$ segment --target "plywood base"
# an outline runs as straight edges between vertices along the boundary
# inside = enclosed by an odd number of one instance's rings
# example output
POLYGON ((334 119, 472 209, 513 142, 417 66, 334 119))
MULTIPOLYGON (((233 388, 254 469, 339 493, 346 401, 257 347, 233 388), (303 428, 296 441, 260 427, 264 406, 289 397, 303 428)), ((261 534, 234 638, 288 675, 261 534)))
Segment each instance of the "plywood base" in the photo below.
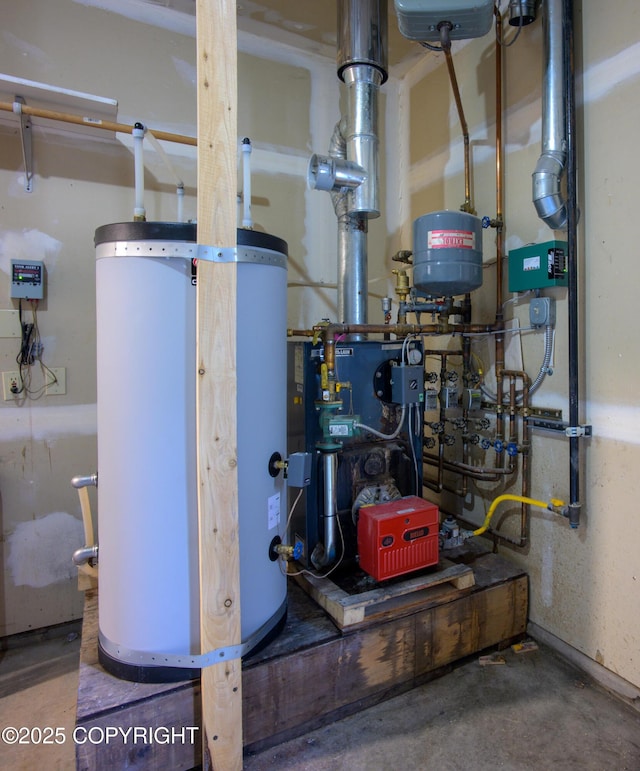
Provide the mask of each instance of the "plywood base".
MULTIPOLYGON (((283 633, 260 653, 242 665, 244 751, 261 750, 419 685, 457 660, 510 641, 526 632, 529 581, 524 573, 496 554, 462 554, 465 563, 471 561, 476 583, 452 599, 450 595, 435 600, 433 604, 397 618, 383 620, 353 632, 341 633, 321 608, 294 584, 290 585, 288 622, 283 633)), ((81 730, 142 726, 174 728, 174 733, 200 724, 200 682, 163 685, 137 684, 120 681, 103 671, 97 660, 97 597, 89 591, 86 602, 79 679, 77 723, 81 730)), ((201 763, 201 737, 196 730, 194 742, 133 742, 131 738, 99 743, 87 742, 76 747, 78 770, 133 766, 151 769, 189 769, 201 763)))
POLYGON ((344 631, 351 631, 382 620, 399 617, 444 600, 446 595, 451 599, 460 594, 450 591, 470 589, 475 583, 472 569, 468 565, 454 563, 446 559, 441 559, 439 564, 412 576, 394 579, 376 584, 367 590, 352 592, 329 579, 318 578, 309 573, 297 571, 294 575, 299 585, 332 617, 338 628, 344 631), (444 584, 449 584, 444 588, 449 594, 433 591, 444 584))

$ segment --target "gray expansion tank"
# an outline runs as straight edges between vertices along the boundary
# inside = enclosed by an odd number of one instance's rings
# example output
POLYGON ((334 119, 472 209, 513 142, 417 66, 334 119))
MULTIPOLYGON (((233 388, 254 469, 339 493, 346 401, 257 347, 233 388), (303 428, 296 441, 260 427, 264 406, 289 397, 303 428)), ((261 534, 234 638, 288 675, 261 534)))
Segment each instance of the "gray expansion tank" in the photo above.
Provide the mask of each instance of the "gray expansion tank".
POLYGON ((466 212, 440 211, 423 215, 414 221, 413 230, 413 243, 414 265, 413 281, 416 289, 430 296, 437 297, 458 295, 473 291, 482 285, 482 234, 481 219, 466 212))

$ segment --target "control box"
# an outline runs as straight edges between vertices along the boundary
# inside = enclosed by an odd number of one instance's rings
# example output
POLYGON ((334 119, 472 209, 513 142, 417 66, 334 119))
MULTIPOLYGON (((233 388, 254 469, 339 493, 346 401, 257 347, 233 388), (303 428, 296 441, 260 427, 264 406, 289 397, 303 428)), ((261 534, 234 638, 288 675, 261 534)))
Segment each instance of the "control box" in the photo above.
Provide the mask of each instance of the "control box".
POLYGON ((37 261, 11 260, 11 292, 10 297, 14 299, 20 299, 39 300, 44 298, 44 265, 42 261, 37 261))
POLYGON ((557 286, 564 287, 568 285, 567 264, 567 243, 555 240, 535 245, 529 245, 509 251, 508 264, 508 284, 509 292, 519 292, 557 286))
POLYGON ((420 403, 424 402, 424 367, 420 365, 395 364, 391 366, 391 398, 393 403, 400 404, 420 403))
POLYGON ((409 496, 373 506, 360 507, 357 531, 358 552, 361 568, 378 582, 436 564, 440 558, 438 552, 439 510, 437 506, 416 496, 409 496))

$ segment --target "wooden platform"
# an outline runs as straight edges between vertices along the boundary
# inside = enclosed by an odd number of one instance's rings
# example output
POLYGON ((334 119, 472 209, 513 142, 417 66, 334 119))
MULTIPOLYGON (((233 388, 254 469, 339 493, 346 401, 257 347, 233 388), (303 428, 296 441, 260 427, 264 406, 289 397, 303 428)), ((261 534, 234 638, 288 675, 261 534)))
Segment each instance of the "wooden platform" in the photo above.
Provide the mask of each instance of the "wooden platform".
POLYGON ((452 599, 462 590, 471 588, 475 583, 473 571, 468 565, 454 563, 446 559, 441 559, 439 564, 416 575, 396 579, 377 584, 363 574, 356 591, 338 580, 322 579, 305 572, 294 574, 297 582, 331 617, 341 631, 351 631, 385 619, 398 618, 433 603, 434 598, 443 601, 447 595, 452 599), (433 590, 443 584, 449 584, 447 593, 441 591, 435 594, 433 590), (368 588, 366 580, 373 582, 373 586, 368 588))
MULTIPOLYGON (((417 610, 409 607, 401 617, 377 619, 354 631, 340 632, 324 611, 291 581, 287 627, 273 643, 243 665, 243 724, 245 751, 261 750, 417 686, 459 659, 508 642, 524 634, 527 620, 528 582, 525 573, 496 554, 469 552, 459 555, 461 564, 470 563, 475 576, 475 586, 461 590, 446 584, 431 589, 433 596, 417 610)), ((200 725, 200 682, 158 685, 130 683, 116 679, 104 671, 97 662, 97 598, 95 593, 87 593, 79 674, 77 724, 82 730, 140 726, 179 729, 200 725)), ((201 763, 201 737, 197 731, 195 742, 151 743, 120 740, 76 745, 77 769, 136 767, 142 769, 189 769, 201 763)))

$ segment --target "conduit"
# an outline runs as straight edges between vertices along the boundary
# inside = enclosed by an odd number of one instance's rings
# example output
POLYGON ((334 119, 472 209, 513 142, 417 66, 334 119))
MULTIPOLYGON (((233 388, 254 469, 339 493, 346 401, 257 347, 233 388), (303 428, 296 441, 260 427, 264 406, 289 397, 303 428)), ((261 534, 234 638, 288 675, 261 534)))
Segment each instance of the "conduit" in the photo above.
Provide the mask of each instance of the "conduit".
POLYGON ((579 404, 580 376, 579 357, 580 353, 578 316, 577 229, 578 212, 577 206, 576 159, 576 146, 575 142, 576 128, 573 23, 573 0, 564 0, 564 21, 563 25, 564 43, 563 72, 567 87, 567 193, 568 197, 567 216, 568 268, 568 345, 569 367, 569 423, 573 430, 570 439, 570 489, 569 518, 570 526, 575 529, 579 527, 581 506, 580 497, 580 453, 579 404))

